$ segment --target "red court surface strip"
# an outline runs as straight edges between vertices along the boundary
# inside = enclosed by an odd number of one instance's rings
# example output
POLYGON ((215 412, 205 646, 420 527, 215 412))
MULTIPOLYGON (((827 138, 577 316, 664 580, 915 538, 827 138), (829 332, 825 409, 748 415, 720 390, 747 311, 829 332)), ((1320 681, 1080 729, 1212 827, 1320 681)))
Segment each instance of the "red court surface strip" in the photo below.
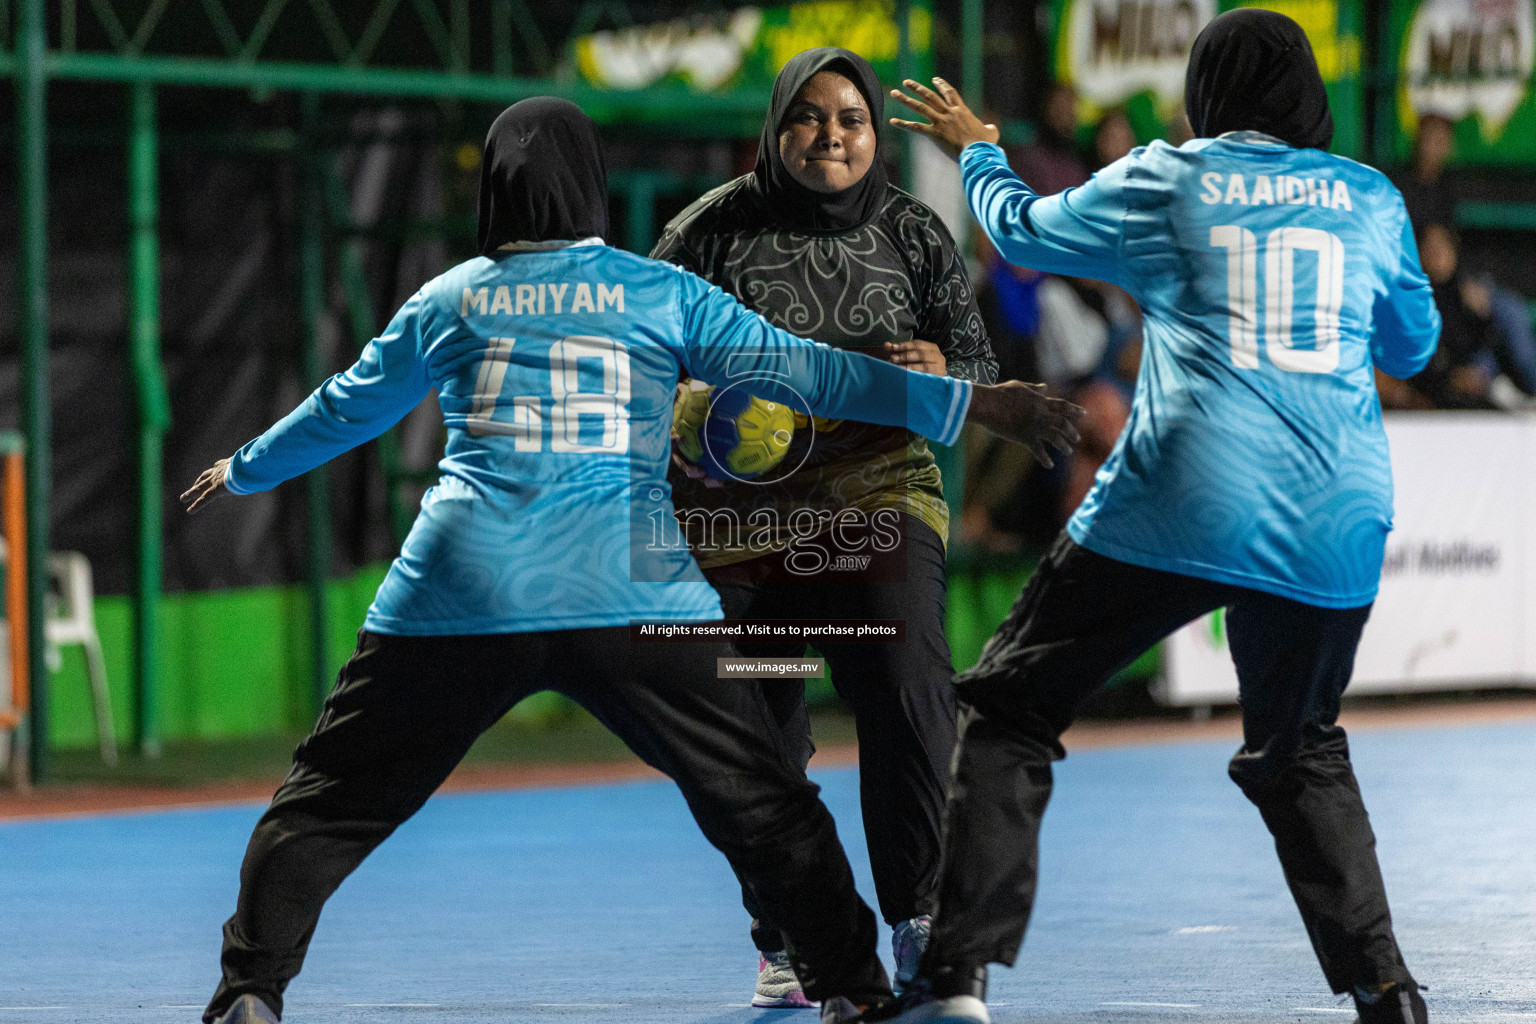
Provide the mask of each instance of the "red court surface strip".
MULTIPOLYGON (((66 817, 266 801, 280 780, 274 778, 213 783, 197 787, 97 786, 50 787, 25 793, 0 792, 0 820, 66 817)), ((460 767, 445 784, 442 792, 459 792, 604 784, 631 780, 660 778, 660 774, 635 760, 592 764, 477 764, 460 767)), ((1525 697, 1448 704, 1442 703, 1410 704, 1399 707, 1372 705, 1346 710, 1339 721, 1350 731, 1417 728, 1536 719, 1536 695, 1525 697)), ((1109 747, 1224 740, 1240 741, 1240 720, 1229 711, 1204 722, 1177 720, 1079 723, 1063 739, 1070 752, 1109 747)), ((818 750, 811 767, 837 767, 857 764, 857 746, 842 744, 818 750)))

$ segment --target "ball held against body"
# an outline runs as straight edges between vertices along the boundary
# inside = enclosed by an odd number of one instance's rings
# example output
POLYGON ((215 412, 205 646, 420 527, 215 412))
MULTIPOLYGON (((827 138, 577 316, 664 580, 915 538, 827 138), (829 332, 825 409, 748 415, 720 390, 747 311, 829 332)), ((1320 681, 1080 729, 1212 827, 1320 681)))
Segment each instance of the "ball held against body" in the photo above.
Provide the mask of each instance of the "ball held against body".
POLYGON ((753 480, 778 466, 788 453, 796 427, 794 410, 786 404, 757 397, 740 385, 718 388, 691 383, 680 389, 674 404, 674 426, 679 453, 689 462, 703 469, 707 475, 720 480, 753 480))

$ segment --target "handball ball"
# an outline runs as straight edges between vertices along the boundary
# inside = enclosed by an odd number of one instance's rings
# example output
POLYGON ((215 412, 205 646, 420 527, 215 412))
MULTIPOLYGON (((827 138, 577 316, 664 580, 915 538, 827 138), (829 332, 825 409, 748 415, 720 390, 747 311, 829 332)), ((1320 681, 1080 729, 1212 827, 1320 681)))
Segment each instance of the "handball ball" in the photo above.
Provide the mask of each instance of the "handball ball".
POLYGON ((751 480, 776 467, 786 455, 795 430, 794 412, 789 406, 753 396, 742 387, 716 388, 695 386, 697 382, 691 382, 679 394, 674 407, 674 430, 679 436, 678 447, 684 458, 705 470, 708 475, 723 480, 736 479, 751 480))

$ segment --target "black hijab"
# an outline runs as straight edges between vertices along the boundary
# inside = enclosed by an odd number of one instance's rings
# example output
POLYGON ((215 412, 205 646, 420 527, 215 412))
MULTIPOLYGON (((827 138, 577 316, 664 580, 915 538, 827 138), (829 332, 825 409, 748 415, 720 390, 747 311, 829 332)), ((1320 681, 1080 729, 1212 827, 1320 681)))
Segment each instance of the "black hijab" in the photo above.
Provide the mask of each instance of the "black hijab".
POLYGON ((1186 109, 1195 136, 1212 138, 1230 131, 1251 130, 1267 134, 1298 148, 1326 149, 1331 142, 1334 127, 1323 82, 1312 49, 1301 27, 1289 17, 1273 11, 1243 8, 1220 15, 1204 28, 1193 43, 1186 75, 1186 109))
POLYGON ((479 196, 479 252, 488 256, 504 243, 519 241, 575 240, 594 236, 605 237, 609 228, 606 171, 602 148, 592 120, 572 102, 552 97, 534 97, 513 104, 494 120, 484 145, 479 196))
POLYGON ((822 47, 803 51, 788 61, 775 80, 768 114, 763 127, 754 174, 754 187, 774 216, 795 229, 813 232, 836 232, 859 227, 874 218, 885 203, 888 177, 877 146, 872 164, 862 180, 838 193, 819 193, 796 182, 780 157, 778 136, 782 122, 800 89, 819 71, 833 71, 849 79, 861 93, 869 107, 872 129, 878 132, 883 116, 883 92, 873 68, 865 59, 843 48, 822 47))

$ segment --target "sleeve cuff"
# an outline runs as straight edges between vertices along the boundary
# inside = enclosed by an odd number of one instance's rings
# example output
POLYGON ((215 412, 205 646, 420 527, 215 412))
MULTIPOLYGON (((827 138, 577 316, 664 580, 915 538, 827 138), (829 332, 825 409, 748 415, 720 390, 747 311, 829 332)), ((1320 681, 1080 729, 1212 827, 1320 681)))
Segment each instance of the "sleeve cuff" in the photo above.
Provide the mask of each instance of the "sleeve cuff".
POLYGON ((231 460, 227 465, 224 481, 224 486, 229 493, 236 495, 245 495, 253 493, 254 489, 240 484, 237 475, 237 468, 239 464, 239 452, 231 460))
POLYGON ((974 385, 969 381, 952 378, 948 378, 953 383, 953 391, 940 436, 934 438, 935 442, 948 446, 954 445, 959 439, 966 419, 973 394, 974 385))

